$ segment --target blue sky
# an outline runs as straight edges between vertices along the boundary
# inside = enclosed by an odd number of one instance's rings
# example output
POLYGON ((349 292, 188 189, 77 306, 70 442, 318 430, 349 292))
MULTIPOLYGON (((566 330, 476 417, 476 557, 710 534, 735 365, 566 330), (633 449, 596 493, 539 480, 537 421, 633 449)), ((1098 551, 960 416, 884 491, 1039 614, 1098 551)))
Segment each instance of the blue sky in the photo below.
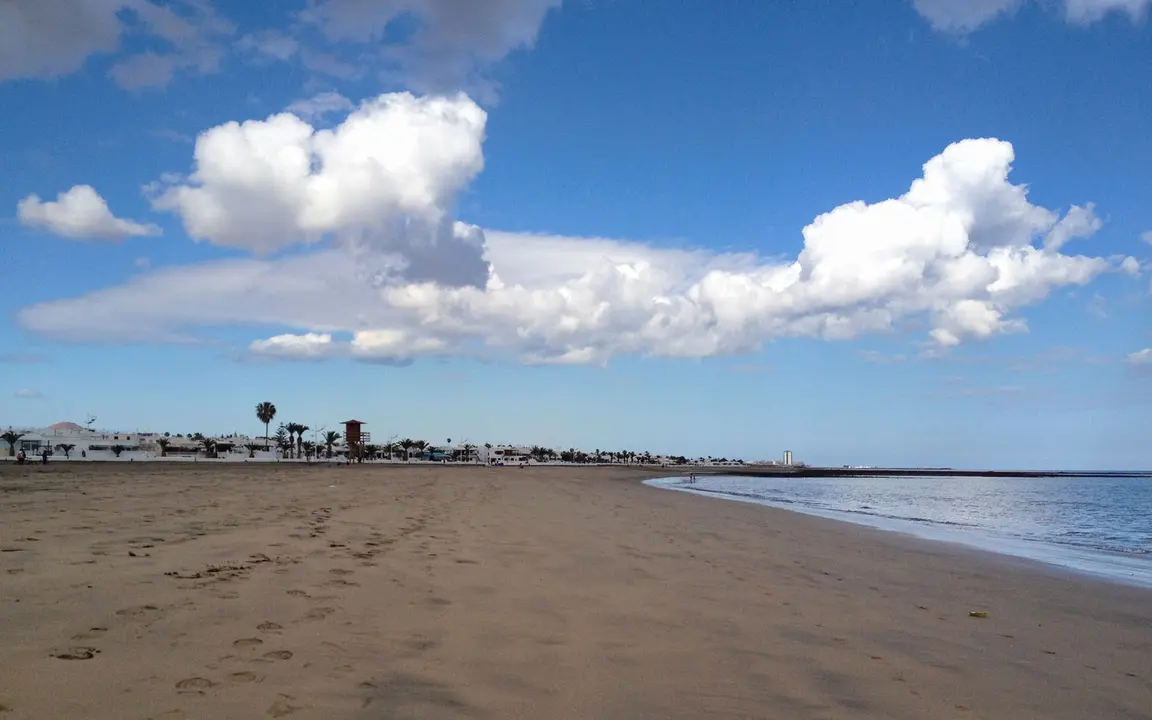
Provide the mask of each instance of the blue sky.
POLYGON ((366 4, 341 0, 283 3, 276 12, 239 2, 117 0, 89 3, 17 0, 0 8, 0 162, 0 245, 6 268, 0 300, 0 426, 35 426, 97 414, 101 426, 184 432, 259 432, 252 406, 271 399, 282 418, 321 427, 356 415, 380 438, 392 435, 766 458, 788 449, 811 463, 1089 468, 1152 467, 1145 422, 1152 401, 1151 230, 1152 87, 1149 0, 983 0, 960 11, 942 0, 788 3, 497 1, 473 7, 443 0, 366 4))

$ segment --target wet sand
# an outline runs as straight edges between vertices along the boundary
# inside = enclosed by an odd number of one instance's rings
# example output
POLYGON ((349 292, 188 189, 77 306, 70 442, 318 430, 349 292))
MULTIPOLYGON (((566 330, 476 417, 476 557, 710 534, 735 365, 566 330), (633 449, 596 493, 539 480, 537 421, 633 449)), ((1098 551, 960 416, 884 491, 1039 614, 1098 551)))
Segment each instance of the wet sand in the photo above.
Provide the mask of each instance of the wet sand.
POLYGON ((0 465, 0 718, 418 718, 1152 718, 1152 592, 1068 576, 1029 563, 789 512, 647 488, 637 482, 650 474, 625 469, 398 467, 300 467, 205 463, 0 465))

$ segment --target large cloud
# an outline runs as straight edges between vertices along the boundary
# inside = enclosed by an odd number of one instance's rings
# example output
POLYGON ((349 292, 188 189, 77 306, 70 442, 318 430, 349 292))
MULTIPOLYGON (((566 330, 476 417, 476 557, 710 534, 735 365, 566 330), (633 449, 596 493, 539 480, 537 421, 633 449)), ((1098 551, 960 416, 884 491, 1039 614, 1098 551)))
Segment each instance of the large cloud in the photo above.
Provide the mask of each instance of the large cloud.
MULTIPOLYGON (((916 10, 938 30, 963 33, 969 32, 1001 16, 1012 14, 1029 0, 911 0, 916 10)), ((1134 21, 1140 18, 1152 4, 1152 0, 1061 0, 1066 18, 1070 23, 1089 24, 1099 21, 1107 15, 1116 12, 1128 14, 1134 21)), ((1038 0, 1046 4, 1048 0, 1038 0)))
POLYGON ((259 355, 317 357, 344 354, 367 360, 399 360, 431 354, 512 356, 531 363, 600 363, 619 353, 691 357, 739 353, 781 337, 847 338, 920 326, 942 347, 1027 328, 1017 312, 1065 286, 1086 284, 1102 272, 1120 269, 1104 258, 1064 253, 1067 244, 1100 226, 1088 204, 1065 215, 1029 203, 1026 189, 1008 180, 1015 153, 1009 143, 987 138, 955 143, 924 165, 924 173, 902 196, 874 204, 855 202, 833 209, 803 228, 803 247, 794 261, 760 259, 756 255, 659 248, 621 241, 487 232, 456 222, 451 232, 462 244, 428 242, 421 222, 416 240, 394 232, 412 217, 441 216, 478 164, 474 131, 483 114, 462 98, 423 100, 404 95, 383 97, 364 106, 325 138, 292 116, 277 116, 255 126, 233 126, 201 138, 197 184, 177 186, 164 203, 184 216, 193 234, 231 245, 267 250, 287 242, 305 242, 320 232, 351 233, 356 242, 341 242, 279 259, 234 260, 157 271, 115 288, 26 308, 17 315, 22 326, 45 335, 71 340, 186 339, 199 327, 244 323, 284 328, 278 336, 252 345, 259 355), (345 127, 352 127, 359 160, 332 166, 312 161, 308 148, 338 149, 345 127), (384 274, 364 271, 362 237, 373 237, 378 225, 384 229, 369 251, 398 252, 404 260, 384 274), (436 131, 402 133, 408 143, 387 140, 411 116, 436 131), (486 275, 483 283, 460 282, 460 254, 486 275), (205 163, 213 138, 220 140, 220 164, 205 163))
POLYGON ((179 213, 190 236, 223 246, 268 253, 296 244, 313 243, 330 236, 357 256, 365 273, 380 280, 398 272, 409 278, 452 284, 485 284, 489 270, 482 259, 482 234, 452 222, 452 205, 457 194, 482 168, 486 113, 466 96, 418 98, 401 92, 366 101, 333 130, 317 130, 294 114, 284 113, 259 121, 226 124, 207 131, 196 140, 196 168, 188 179, 153 188, 155 208, 179 213))
POLYGON ((153 224, 145 224, 114 217, 106 202, 90 185, 76 185, 66 192, 59 194, 56 201, 43 202, 37 195, 29 195, 19 202, 17 208, 18 218, 22 225, 49 231, 62 237, 81 240, 119 241, 131 236, 152 236, 161 234, 161 229, 153 224))

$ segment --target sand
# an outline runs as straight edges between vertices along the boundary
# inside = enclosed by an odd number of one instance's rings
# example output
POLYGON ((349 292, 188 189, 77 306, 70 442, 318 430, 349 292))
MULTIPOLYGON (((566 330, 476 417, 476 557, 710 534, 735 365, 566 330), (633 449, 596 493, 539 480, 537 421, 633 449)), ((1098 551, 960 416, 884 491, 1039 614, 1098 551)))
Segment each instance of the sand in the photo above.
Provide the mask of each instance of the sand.
POLYGON ((0 719, 326 718, 1152 718, 1152 592, 1063 575, 1034 564, 788 512, 659 490, 640 485, 641 472, 607 468, 306 467, 199 463, 80 463, 0 469, 0 719))

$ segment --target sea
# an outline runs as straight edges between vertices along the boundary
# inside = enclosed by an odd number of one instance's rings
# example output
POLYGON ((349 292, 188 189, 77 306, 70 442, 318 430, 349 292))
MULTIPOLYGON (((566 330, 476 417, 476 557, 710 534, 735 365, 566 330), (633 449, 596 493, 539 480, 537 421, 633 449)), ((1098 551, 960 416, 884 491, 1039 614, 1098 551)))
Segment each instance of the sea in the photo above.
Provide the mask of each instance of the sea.
POLYGON ((1029 477, 980 478, 939 476, 863 477, 772 477, 698 476, 694 485, 685 478, 653 479, 646 484, 665 489, 775 507, 1039 561, 1070 571, 1118 582, 1152 588, 1152 478, 1086 477, 1033 478, 1029 477))

